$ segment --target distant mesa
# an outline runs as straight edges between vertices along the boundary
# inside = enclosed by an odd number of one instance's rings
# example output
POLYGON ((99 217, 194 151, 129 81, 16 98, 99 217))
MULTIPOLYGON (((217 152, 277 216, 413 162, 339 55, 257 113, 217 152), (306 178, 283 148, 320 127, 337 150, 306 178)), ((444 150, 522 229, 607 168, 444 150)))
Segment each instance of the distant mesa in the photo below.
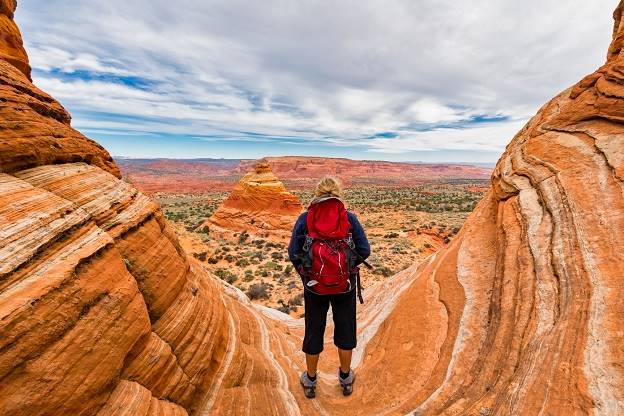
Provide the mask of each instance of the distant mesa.
POLYGON ((246 232, 251 235, 277 241, 285 241, 289 238, 292 227, 297 217, 303 211, 303 206, 297 197, 289 192, 284 185, 272 171, 271 166, 264 160, 255 163, 252 171, 244 175, 228 197, 217 210, 201 227, 207 227, 211 234, 226 237, 232 237, 234 233, 246 232))
MULTIPOLYGON (((492 169, 484 167, 461 164, 436 164, 357 160, 341 158, 290 156, 268 157, 263 159, 270 165, 272 172, 280 178, 288 189, 295 190, 309 189, 322 177, 329 174, 338 177, 346 187, 372 186, 415 186, 434 180, 447 180, 488 179, 491 175, 492 169)), ((181 193, 200 192, 229 191, 237 179, 254 169, 258 160, 222 159, 129 159, 118 158, 116 161, 123 175, 135 186, 147 193, 168 192, 181 193)))

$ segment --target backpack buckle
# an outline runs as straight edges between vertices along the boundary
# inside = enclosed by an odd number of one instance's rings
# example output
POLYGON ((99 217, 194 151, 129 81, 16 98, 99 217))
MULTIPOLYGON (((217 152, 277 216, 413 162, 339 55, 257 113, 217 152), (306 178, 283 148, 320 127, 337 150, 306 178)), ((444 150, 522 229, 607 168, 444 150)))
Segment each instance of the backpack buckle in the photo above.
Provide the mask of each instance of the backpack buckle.
POLYGON ((353 241, 352 235, 350 232, 347 237, 344 240, 346 244, 347 244, 349 248, 353 250, 355 249, 355 245, 353 241))
POLYGON ((305 241, 303 248, 304 253, 305 252, 309 251, 313 241, 313 238, 306 234, 305 241))

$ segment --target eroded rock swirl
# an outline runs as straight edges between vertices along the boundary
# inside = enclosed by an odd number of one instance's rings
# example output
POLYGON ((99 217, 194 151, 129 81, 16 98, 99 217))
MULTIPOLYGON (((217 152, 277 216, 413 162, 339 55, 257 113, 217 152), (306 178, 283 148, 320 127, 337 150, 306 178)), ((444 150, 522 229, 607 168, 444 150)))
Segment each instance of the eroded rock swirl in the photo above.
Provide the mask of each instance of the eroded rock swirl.
POLYGON ((15 0, 0 1, 0 415, 296 415, 300 414, 537 415, 624 415, 624 229, 624 53, 623 1, 616 10, 613 40, 605 66, 550 101, 510 143, 494 171, 491 189, 450 245, 423 264, 415 266, 364 292, 368 302, 359 311, 359 345, 353 362, 359 377, 353 396, 342 398, 336 379, 337 362, 329 335, 319 377, 318 400, 306 400, 299 389, 301 321, 250 303, 242 293, 212 277, 184 253, 156 204, 119 178, 117 167, 105 150, 70 127, 70 117, 60 104, 30 83, 28 61, 12 18, 15 0))

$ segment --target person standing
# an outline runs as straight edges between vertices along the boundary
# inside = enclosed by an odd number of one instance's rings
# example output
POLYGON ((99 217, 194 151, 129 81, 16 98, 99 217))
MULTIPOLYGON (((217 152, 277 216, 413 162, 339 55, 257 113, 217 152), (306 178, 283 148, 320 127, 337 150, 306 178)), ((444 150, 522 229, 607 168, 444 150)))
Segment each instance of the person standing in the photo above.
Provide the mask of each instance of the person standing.
POLYGON ((359 282, 359 267, 370 254, 370 246, 364 230, 355 214, 346 210, 342 197, 342 190, 337 179, 325 176, 316 186, 315 195, 306 212, 301 214, 294 225, 288 251, 290 261, 301 276, 304 288, 305 330, 302 350, 305 354, 307 370, 302 373, 300 381, 307 398, 314 398, 317 381, 317 369, 319 358, 324 346, 324 334, 328 309, 331 304, 334 323, 334 343, 338 349, 340 364, 338 379, 345 396, 352 394, 355 375, 351 367, 352 350, 357 346, 356 331, 356 292, 363 303, 359 282))

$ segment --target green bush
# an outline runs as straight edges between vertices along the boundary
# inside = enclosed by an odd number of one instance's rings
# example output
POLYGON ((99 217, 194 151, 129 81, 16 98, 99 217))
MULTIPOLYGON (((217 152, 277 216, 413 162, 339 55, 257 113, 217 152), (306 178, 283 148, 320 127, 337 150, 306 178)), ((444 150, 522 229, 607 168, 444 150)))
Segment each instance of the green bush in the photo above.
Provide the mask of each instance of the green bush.
POLYGON ((389 277, 393 275, 394 273, 391 269, 385 266, 383 266, 375 269, 374 272, 375 274, 379 274, 385 277, 389 277))
POLYGON ((218 268, 218 269, 214 271, 214 274, 221 279, 231 284, 233 284, 238 278, 238 276, 232 272, 228 270, 222 268, 218 268))
POLYGON ((240 267, 245 267, 249 265, 250 264, 249 260, 248 260, 244 258, 240 258, 242 259, 237 260, 235 264, 240 267))

